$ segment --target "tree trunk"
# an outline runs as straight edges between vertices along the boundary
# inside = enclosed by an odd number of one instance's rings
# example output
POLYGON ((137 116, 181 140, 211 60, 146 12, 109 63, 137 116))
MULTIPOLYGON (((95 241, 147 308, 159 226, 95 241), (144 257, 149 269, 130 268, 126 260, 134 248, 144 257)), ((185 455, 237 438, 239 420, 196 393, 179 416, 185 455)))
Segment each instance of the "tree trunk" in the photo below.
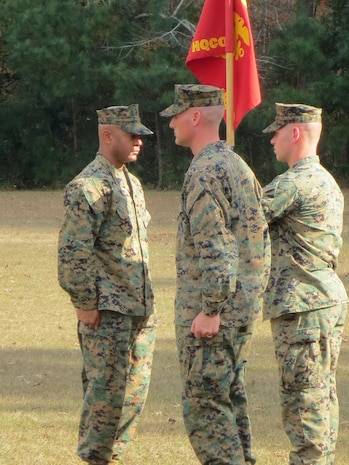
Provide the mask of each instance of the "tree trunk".
POLYGON ((314 17, 316 14, 316 9, 320 2, 319 0, 298 0, 297 3, 298 11, 303 11, 310 17, 314 17))
POLYGON ((160 133, 159 117, 157 113, 155 113, 155 124, 157 143, 157 149, 158 171, 158 176, 157 189, 162 189, 163 187, 164 161, 163 163, 162 149, 160 133))
POLYGON ((77 128, 77 121, 76 112, 75 101, 73 98, 71 102, 72 110, 72 117, 73 121, 72 128, 73 141, 74 153, 77 154, 78 148, 77 128))

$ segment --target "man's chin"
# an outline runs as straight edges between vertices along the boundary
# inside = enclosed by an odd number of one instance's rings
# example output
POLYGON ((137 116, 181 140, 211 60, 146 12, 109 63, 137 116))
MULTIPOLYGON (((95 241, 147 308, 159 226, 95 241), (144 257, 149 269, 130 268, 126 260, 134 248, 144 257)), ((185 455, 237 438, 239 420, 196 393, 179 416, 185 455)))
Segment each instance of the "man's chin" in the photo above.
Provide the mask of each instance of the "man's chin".
POLYGON ((130 154, 128 158, 128 162, 136 162, 138 159, 138 154, 130 154))

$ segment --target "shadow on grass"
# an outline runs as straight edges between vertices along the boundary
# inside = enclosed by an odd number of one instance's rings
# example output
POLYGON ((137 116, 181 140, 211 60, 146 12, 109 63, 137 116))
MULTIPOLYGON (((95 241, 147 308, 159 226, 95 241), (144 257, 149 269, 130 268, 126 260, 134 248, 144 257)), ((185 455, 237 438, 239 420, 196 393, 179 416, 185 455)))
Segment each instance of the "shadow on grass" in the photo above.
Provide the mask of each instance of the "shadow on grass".
MULTIPOLYGON (((52 411, 76 414, 80 413, 82 395, 80 379, 81 355, 79 350, 18 349, 14 347, 0 350, 0 413, 11 414, 19 411, 26 412, 38 411, 45 412, 52 411)), ((181 386, 176 348, 173 338, 158 338, 156 345, 150 390, 143 417, 138 430, 150 434, 154 432, 163 435, 183 432, 181 409, 181 386)), ((251 416, 256 436, 265 435, 265 421, 276 432, 280 427, 277 371, 271 348, 263 343, 262 347, 255 344, 257 351, 252 351, 247 368, 247 377, 251 416)), ((341 402, 342 435, 348 431, 349 405, 347 393, 349 378, 349 342, 346 336, 343 343, 337 377, 338 391, 341 402)))
MULTIPOLYGON (((76 410, 76 402, 81 402, 81 384, 80 380, 81 362, 81 354, 79 349, 65 350, 20 348, 13 348, 0 349, 0 410, 5 411, 22 409, 26 410, 41 409, 64 408, 68 405, 72 409, 76 410)), ((151 385, 148 401, 154 404, 155 410, 158 406, 172 401, 174 397, 178 403, 180 389, 178 363, 173 339, 164 339, 158 338, 155 351, 151 385)))
POLYGON ((0 388, 1 396, 0 407, 2 411, 20 410, 24 411, 62 409, 75 409, 75 402, 81 400, 80 370, 81 362, 79 350, 22 349, 12 348, 0 349, 0 388))

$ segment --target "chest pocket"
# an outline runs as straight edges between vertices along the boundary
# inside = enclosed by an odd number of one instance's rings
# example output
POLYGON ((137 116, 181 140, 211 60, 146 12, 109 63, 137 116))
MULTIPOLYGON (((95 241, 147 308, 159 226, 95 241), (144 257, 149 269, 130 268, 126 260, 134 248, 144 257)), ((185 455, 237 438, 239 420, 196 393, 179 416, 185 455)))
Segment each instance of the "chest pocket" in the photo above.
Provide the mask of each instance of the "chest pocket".
POLYGON ((135 218, 136 214, 134 206, 130 197, 128 200, 125 196, 130 194, 121 192, 125 195, 123 195, 118 197, 112 207, 112 213, 113 217, 112 222, 117 229, 121 232, 121 231, 128 235, 131 235, 135 225, 135 218))

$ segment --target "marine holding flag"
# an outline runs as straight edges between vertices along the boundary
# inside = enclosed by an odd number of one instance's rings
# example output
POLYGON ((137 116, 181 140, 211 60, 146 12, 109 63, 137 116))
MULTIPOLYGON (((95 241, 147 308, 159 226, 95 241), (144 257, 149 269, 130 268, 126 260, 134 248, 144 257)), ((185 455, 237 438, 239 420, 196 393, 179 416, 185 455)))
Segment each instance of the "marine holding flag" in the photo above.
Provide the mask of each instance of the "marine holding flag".
POLYGON ((259 104, 261 100, 260 88, 255 56, 253 39, 247 6, 247 0, 232 0, 232 10, 229 14, 233 14, 234 43, 234 51, 233 70, 226 70, 226 46, 229 40, 229 33, 233 31, 225 31, 225 0, 206 0, 199 21, 186 61, 186 65, 202 84, 209 84, 226 90, 227 72, 233 72, 234 92, 233 91, 234 129, 236 129, 244 115, 259 104))

